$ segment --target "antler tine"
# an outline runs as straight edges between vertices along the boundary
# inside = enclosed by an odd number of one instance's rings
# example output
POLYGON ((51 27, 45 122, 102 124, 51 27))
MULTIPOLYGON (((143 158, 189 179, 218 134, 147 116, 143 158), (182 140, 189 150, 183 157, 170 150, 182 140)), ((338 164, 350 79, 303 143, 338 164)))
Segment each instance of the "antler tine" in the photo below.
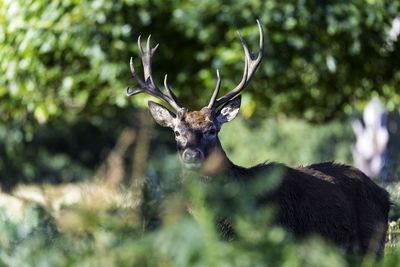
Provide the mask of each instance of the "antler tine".
POLYGON ((242 90, 243 90, 246 85, 248 74, 248 60, 249 59, 245 58, 245 65, 242 79, 241 81, 236 88, 226 94, 218 99, 216 101, 213 108, 215 109, 236 96, 242 90))
POLYGON ((264 34, 262 26, 259 20, 258 19, 256 20, 259 28, 259 33, 260 37, 259 42, 260 49, 257 57, 254 61, 254 52, 252 55, 251 59, 252 59, 249 63, 250 74, 247 79, 247 83, 249 83, 251 79, 261 62, 263 57, 264 51, 264 34))
MULTIPOLYGON (((131 56, 130 62, 130 66, 132 75, 133 75, 138 82, 141 88, 145 87, 147 86, 145 82, 142 81, 140 77, 136 71, 134 67, 133 60, 133 59, 131 56)), ((132 92, 129 91, 130 87, 129 85, 126 90, 126 95, 129 96, 134 95, 139 93, 144 92, 143 90, 139 88, 132 92)), ((140 41, 140 37, 139 35, 139 39, 140 41)), ((140 48, 141 50, 141 47, 140 48)))
POLYGON ((164 86, 167 91, 172 99, 180 106, 182 107, 182 106, 176 96, 170 88, 167 82, 167 74, 165 74, 164 82, 164 86))
POLYGON ((211 99, 207 107, 210 109, 212 109, 215 103, 215 101, 218 95, 220 88, 221 82, 220 73, 219 75, 219 71, 217 68, 217 80, 218 78, 217 82, 216 87, 214 91, 211 99))
MULTIPOLYGON (((244 50, 245 56, 245 63, 243 76, 241 81, 236 88, 232 90, 223 96, 217 99, 211 108, 215 109, 236 96, 238 94, 247 86, 254 74, 261 62, 263 56, 264 48, 264 34, 262 26, 257 18, 257 23, 259 28, 260 40, 259 44, 260 48, 258 55, 256 59, 254 57, 255 55, 250 52, 246 43, 238 30, 239 37, 241 41, 244 50)), ((212 99, 215 96, 213 95, 212 99)))
POLYGON ((139 84, 139 88, 131 92, 129 86, 126 90, 126 95, 131 96, 140 93, 146 93, 166 102, 168 104, 176 111, 178 112, 182 107, 177 98, 169 87, 166 81, 166 77, 165 76, 164 84, 170 96, 164 94, 157 86, 154 81, 151 70, 152 58, 155 52, 159 45, 158 43, 153 49, 150 44, 151 35, 148 36, 146 47, 146 51, 144 51, 141 45, 141 36, 138 37, 138 44, 139 52, 141 57, 144 73, 144 82, 140 77, 136 71, 133 62, 133 57, 130 61, 130 66, 132 74, 139 84))
MULTIPOLYGON (((146 50, 146 51, 142 57, 142 65, 143 63, 145 81, 146 83, 150 83, 153 87, 157 88, 157 87, 154 82, 152 75, 151 66, 152 62, 152 58, 154 53, 158 47, 158 43, 154 48, 151 48, 150 43, 151 45, 150 39, 151 41, 151 35, 149 35, 147 39, 146 50)), ((142 50, 141 45, 140 43, 140 50, 142 50)))

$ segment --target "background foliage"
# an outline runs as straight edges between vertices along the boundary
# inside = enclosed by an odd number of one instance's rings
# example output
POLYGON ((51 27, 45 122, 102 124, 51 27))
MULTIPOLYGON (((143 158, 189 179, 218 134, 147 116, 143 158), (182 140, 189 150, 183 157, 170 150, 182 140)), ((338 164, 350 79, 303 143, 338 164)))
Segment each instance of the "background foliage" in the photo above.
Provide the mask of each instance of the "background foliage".
POLYGON ((211 94, 203 88, 214 88, 215 68, 221 69, 224 90, 231 88, 240 80, 243 64, 241 46, 235 31, 240 29, 251 47, 256 48, 258 30, 254 19, 259 18, 265 29, 266 40, 265 60, 246 95, 251 103, 258 104, 257 108, 247 108, 249 113, 255 110, 261 114, 283 112, 304 117, 309 120, 322 121, 339 115, 355 101, 369 100, 372 95, 379 95, 386 100, 390 111, 399 105, 400 99, 395 93, 395 85, 400 82, 398 41, 388 43, 388 34, 393 18, 398 14, 399 4, 395 1, 337 1, 333 2, 279 1, 247 1, 239 4, 234 1, 120 1, 115 3, 107 1, 43 1, 4 1, 1 7, 1 70, 4 74, 0 83, 2 102, 1 119, 9 120, 16 117, 25 120, 29 114, 42 123, 53 117, 61 117, 78 113, 99 114, 108 106, 127 107, 128 101, 120 91, 132 82, 128 66, 129 57, 137 55, 136 39, 140 34, 146 36, 151 33, 156 41, 162 43, 154 65, 154 76, 160 83, 164 73, 168 73, 171 83, 185 104, 199 108, 211 94))
MULTIPOLYGON (((243 52, 235 30, 240 30, 252 50, 257 50, 258 34, 255 19, 261 19, 266 37, 264 60, 243 96, 241 117, 223 127, 220 138, 225 149, 234 162, 246 166, 267 160, 296 165, 328 160, 333 160, 351 164, 351 145, 354 141, 350 123, 372 96, 379 96, 390 112, 388 125, 391 136, 388 152, 390 160, 387 170, 393 179, 399 176, 400 166, 399 140, 400 74, 400 41, 388 35, 393 19, 400 14, 399 1, 380 0, 328 1, 304 1, 250 0, 246 1, 136 0, 111 1, 101 0, 5 0, 0 2, 0 183, 2 190, 15 195, 21 184, 39 184, 43 194, 42 183, 57 184, 108 181, 96 196, 94 203, 89 200, 81 206, 67 204, 69 200, 34 202, 18 197, 24 207, 20 219, 15 220, 5 211, 0 214, 0 264, 19 266, 27 262, 64 266, 79 263, 113 265, 147 264, 152 265, 220 265, 228 260, 228 265, 244 265, 252 259, 256 262, 285 265, 345 266, 352 263, 318 240, 296 244, 280 229, 261 227, 270 214, 268 209, 258 217, 250 213, 236 220, 239 233, 237 242, 227 243, 219 239, 213 223, 221 202, 207 199, 206 192, 176 183, 178 165, 172 135, 169 130, 154 127, 147 113, 143 111, 149 96, 126 97, 123 90, 129 85, 135 85, 129 69, 129 58, 133 56, 136 68, 141 70, 137 47, 137 37, 152 34, 152 44, 161 43, 153 63, 153 73, 158 85, 167 72, 169 83, 184 104, 191 109, 198 109, 207 103, 216 82, 216 68, 221 71, 223 93, 236 86, 242 76, 243 52), (187 214, 179 204, 188 200, 207 203, 216 209, 203 209, 200 221, 187 214), (115 197, 126 201, 104 205, 115 197), (147 251, 161 251, 154 260, 147 251), (168 216, 161 212, 166 209, 172 210, 168 216), (110 185, 117 193, 107 193, 110 185)), ((399 188, 389 185, 394 203, 400 204, 399 188)), ((399 254, 394 253, 381 264, 395 266, 399 254)), ((399 209, 394 206, 391 219, 399 218, 399 209)), ((0 196, 0 204, 8 203, 8 196, 0 196)), ((369 265, 368 259, 358 263, 369 265)))
MULTIPOLYGON (((388 33, 393 19, 399 12, 398 1, 315 1, 248 1, 241 3, 234 1, 122 1, 114 2, 99 0, 49 1, 1 1, 0 6, 0 66, 2 74, 0 80, 0 136, 1 170, 8 169, 14 181, 43 179, 51 169, 67 166, 76 161, 76 173, 85 173, 85 167, 91 169, 103 159, 125 126, 137 127, 140 123, 135 115, 137 106, 143 107, 149 98, 145 96, 126 98, 122 90, 133 83, 128 64, 131 55, 135 58, 136 67, 140 70, 136 40, 138 36, 152 34, 153 41, 161 44, 154 61, 154 76, 159 85, 165 72, 169 74, 170 84, 186 106, 197 109, 207 103, 215 82, 215 69, 219 68, 223 78, 222 92, 233 88, 240 79, 243 66, 243 55, 241 46, 235 31, 239 28, 252 49, 257 49, 258 35, 255 18, 259 18, 264 27, 266 44, 264 61, 244 95, 242 114, 246 117, 284 116, 301 118, 313 122, 341 119, 353 113, 353 107, 360 107, 374 95, 379 95, 390 111, 398 110, 400 99, 395 90, 400 80, 399 64, 399 41, 390 39, 388 33)), ((72 168, 62 179, 75 180, 72 168)), ((342 153, 339 160, 349 160, 342 153)), ((306 163, 290 160, 286 163, 306 163)))

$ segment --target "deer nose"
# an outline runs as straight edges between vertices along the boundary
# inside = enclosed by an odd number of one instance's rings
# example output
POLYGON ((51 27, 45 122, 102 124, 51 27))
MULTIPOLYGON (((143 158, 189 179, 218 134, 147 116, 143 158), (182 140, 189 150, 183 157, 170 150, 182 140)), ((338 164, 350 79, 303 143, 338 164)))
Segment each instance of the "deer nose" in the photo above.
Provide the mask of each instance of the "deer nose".
POLYGON ((195 148, 188 148, 184 150, 182 157, 183 161, 187 162, 188 163, 196 163, 202 161, 204 157, 202 152, 199 149, 195 148))

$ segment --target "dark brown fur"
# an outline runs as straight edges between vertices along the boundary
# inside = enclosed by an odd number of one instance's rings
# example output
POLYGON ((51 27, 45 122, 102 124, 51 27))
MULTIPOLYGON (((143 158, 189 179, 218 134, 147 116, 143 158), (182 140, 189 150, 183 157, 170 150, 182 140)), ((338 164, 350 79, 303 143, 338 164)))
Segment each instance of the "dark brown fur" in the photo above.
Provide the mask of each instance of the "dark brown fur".
POLYGON ((211 124, 212 122, 209 118, 208 114, 205 113, 201 111, 190 111, 192 112, 188 112, 184 118, 185 122, 192 128, 200 127, 203 128, 207 126, 207 124, 211 124))
POLYGON ((363 254, 370 252, 376 253, 377 256, 381 256, 385 245, 388 216, 390 205, 389 196, 387 192, 375 184, 372 180, 359 170, 350 166, 337 164, 330 162, 326 162, 303 167, 291 168, 281 164, 262 164, 248 169, 240 167, 230 163, 228 174, 233 178, 246 180, 263 173, 274 167, 283 168, 284 175, 281 183, 275 191, 260 199, 261 204, 274 203, 278 208, 278 215, 277 222, 298 236, 305 236, 311 234, 318 234, 334 242, 347 251, 361 252, 363 254))

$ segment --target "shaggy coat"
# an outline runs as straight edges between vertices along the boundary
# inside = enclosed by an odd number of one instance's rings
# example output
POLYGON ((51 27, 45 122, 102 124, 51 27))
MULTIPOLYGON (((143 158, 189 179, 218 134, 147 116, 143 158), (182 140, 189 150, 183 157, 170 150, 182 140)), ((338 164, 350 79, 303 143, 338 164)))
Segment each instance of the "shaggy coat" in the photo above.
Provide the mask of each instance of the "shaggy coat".
POLYGON ((277 223, 294 233, 295 236, 303 236, 313 234, 318 234, 330 240, 339 245, 346 251, 360 252, 363 254, 369 252, 375 252, 378 257, 382 255, 385 244, 389 209, 391 205, 388 192, 375 184, 371 179, 358 169, 350 166, 326 162, 303 167, 292 168, 281 164, 272 163, 268 164, 261 164, 248 169, 237 166, 231 163, 227 166, 228 176, 234 179, 247 180, 266 172, 272 168, 278 167, 283 169, 283 177, 279 186, 271 193, 260 198, 259 204, 275 204, 278 209, 277 223))

